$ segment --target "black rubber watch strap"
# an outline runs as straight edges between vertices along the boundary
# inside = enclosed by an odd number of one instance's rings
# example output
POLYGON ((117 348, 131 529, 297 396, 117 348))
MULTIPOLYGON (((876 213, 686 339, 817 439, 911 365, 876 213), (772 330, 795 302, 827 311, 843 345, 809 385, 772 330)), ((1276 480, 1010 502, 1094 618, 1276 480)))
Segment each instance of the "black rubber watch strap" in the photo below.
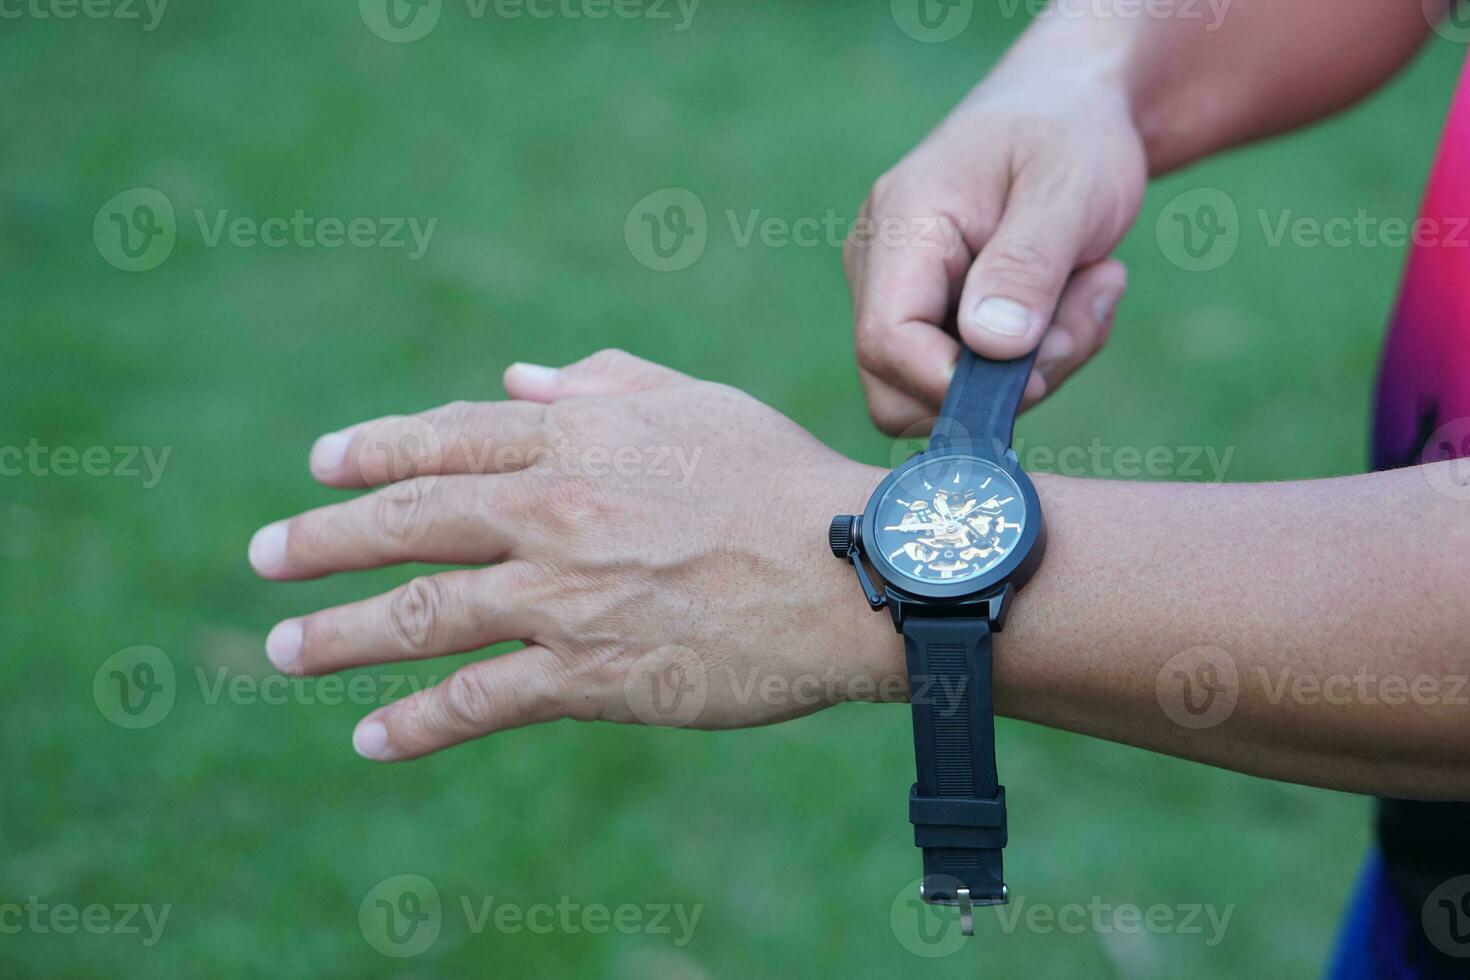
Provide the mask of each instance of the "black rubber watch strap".
POLYGON ((930 450, 976 448, 990 450, 1000 457, 1011 447, 1015 421, 1036 356, 1035 350, 1023 358, 1011 361, 994 361, 978 357, 966 347, 962 353, 932 434, 930 450))
POLYGON ((923 849, 924 897, 929 902, 955 902, 959 888, 967 888, 974 905, 1005 901, 1002 854, 1007 835, 1004 788, 997 783, 992 693, 992 642, 990 626, 986 619, 911 617, 903 625, 913 719, 917 780, 910 797, 910 818, 914 825, 916 845, 923 849))

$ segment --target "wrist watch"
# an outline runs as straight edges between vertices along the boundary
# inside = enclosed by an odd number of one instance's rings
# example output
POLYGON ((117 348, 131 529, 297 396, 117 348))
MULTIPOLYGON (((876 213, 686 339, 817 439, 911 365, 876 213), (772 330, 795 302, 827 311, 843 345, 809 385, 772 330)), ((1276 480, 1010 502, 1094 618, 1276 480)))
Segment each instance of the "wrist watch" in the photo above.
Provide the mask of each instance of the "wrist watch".
POLYGON ((839 515, 829 527, 832 552, 851 563, 873 610, 887 608, 904 639, 912 709, 917 780, 910 793, 909 814, 924 862, 920 893, 925 903, 958 906, 964 935, 973 934, 972 906, 1006 903, 1001 851, 1007 840, 1005 789, 998 782, 992 697, 992 636, 1002 629, 1009 602, 1038 566, 1046 543, 1039 497, 1011 447, 1014 422, 1036 353, 1010 362, 989 361, 964 350, 927 448, 903 463, 877 487, 861 516, 839 515))

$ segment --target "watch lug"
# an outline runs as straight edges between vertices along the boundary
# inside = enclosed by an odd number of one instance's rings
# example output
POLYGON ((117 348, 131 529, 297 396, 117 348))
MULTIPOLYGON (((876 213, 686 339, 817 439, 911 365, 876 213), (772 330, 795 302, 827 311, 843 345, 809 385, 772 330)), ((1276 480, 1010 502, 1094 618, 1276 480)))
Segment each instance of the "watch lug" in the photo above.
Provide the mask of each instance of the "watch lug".
POLYGON ((990 622, 992 632, 999 632, 1003 631, 1011 600, 1014 596, 1015 592, 1014 586, 1008 583, 999 591, 983 601, 987 606, 987 617, 990 622))
POLYGON ((889 593, 887 603, 897 630, 902 633, 904 618, 910 614, 944 617, 982 618, 988 621, 992 632, 1002 632, 1011 602, 1016 590, 1012 584, 1007 583, 1000 589, 985 596, 958 602, 946 602, 934 603, 906 598, 889 593))

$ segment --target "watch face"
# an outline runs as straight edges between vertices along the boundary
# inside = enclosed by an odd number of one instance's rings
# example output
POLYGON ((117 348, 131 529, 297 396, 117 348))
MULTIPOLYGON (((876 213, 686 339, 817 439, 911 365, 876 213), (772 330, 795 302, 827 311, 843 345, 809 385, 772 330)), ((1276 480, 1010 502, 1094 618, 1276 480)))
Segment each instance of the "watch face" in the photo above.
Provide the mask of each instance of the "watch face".
POLYGON ((998 565, 1019 543, 1027 517, 1024 496, 1014 480, 1000 465, 968 456, 949 456, 923 461, 899 475, 877 503, 872 540, 894 569, 905 576, 927 584, 954 584, 977 578, 998 565))

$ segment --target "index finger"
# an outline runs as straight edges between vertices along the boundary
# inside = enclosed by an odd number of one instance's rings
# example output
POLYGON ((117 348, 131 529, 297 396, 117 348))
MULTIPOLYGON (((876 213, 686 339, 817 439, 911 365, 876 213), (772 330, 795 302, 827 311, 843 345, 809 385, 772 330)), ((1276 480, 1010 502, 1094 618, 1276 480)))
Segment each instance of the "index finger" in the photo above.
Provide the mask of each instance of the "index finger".
POLYGON ((971 257, 959 219, 931 206, 904 207, 902 202, 891 207, 875 206, 865 231, 869 239, 856 247, 862 250, 854 268, 854 341, 859 366, 876 379, 935 407, 942 401, 960 351, 959 341, 944 329, 971 257))

